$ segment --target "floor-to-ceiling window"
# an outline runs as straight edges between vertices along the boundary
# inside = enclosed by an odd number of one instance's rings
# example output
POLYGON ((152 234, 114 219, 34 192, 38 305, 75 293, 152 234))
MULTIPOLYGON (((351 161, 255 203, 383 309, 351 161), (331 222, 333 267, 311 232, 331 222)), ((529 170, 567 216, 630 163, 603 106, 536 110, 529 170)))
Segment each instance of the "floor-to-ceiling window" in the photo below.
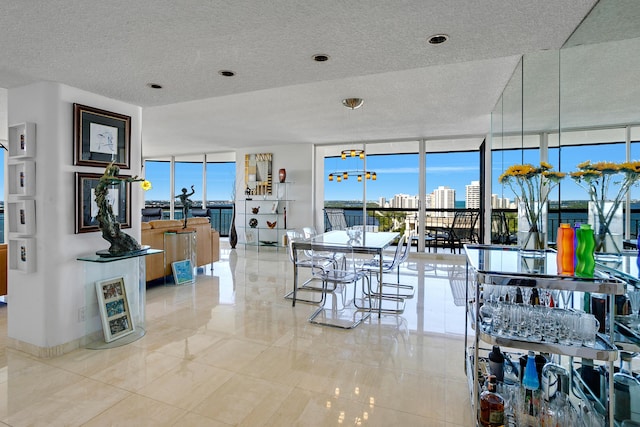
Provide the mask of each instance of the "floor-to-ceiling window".
POLYGON ((232 214, 232 204, 235 197, 235 188, 236 166, 236 162, 207 162, 206 167, 206 198, 208 211, 211 221, 212 227, 220 231, 221 235, 227 236, 231 222, 232 214))
POLYGON ((171 196, 171 163, 168 161, 158 161, 146 160, 144 170, 145 179, 151 182, 152 188, 144 193, 145 199, 145 207, 162 207, 167 210, 162 216, 168 218, 169 213, 168 209, 171 196))
POLYGON ((436 210, 444 209, 439 216, 446 217, 453 217, 453 212, 448 209, 461 209, 469 207, 479 208, 479 193, 474 193, 473 200, 467 200, 467 186, 479 187, 480 173, 480 157, 478 149, 474 151, 448 152, 440 152, 434 153, 427 151, 425 158, 425 176, 427 200, 427 210, 431 209, 433 214, 436 214, 436 210), (449 197, 438 197, 448 193, 452 195, 453 204, 449 203, 449 197))
POLYGON ((350 155, 349 146, 322 147, 324 158, 324 173, 323 177, 324 207, 344 208, 347 225, 363 224, 362 208, 364 199, 367 205, 367 224, 382 230, 391 230, 403 233, 410 231, 416 236, 414 243, 419 242, 420 214, 436 208, 430 204, 434 193, 440 187, 450 188, 456 196, 451 199, 450 213, 466 207, 467 186, 478 186, 474 203, 479 202, 480 156, 479 149, 482 137, 465 139, 426 141, 424 175, 421 179, 420 154, 420 141, 369 143, 363 145, 366 154, 365 159, 350 155), (376 179, 357 181, 359 169, 376 174, 376 179), (346 151, 345 159, 341 157, 341 151, 346 151))
MULTIPOLYGON (((175 172, 175 198, 185 194, 189 194, 194 193, 188 197, 192 202, 194 207, 203 207, 203 190, 202 186, 203 180, 203 162, 185 162, 176 160, 174 164, 175 172)), ((175 219, 182 219, 182 204, 179 199, 176 199, 176 207, 174 215, 175 219)))
POLYGON ((232 202, 234 195, 236 166, 234 161, 226 161, 234 156, 224 155, 224 161, 207 161, 204 169, 202 161, 187 160, 189 161, 174 160, 174 188, 171 190, 172 162, 168 160, 145 160, 145 178, 152 183, 152 189, 145 193, 145 207, 163 207, 163 218, 168 219, 171 215, 171 201, 173 196, 175 206, 174 213, 174 219, 182 219, 182 213, 180 201, 176 196, 181 196, 183 187, 187 190, 187 194, 191 193, 191 185, 195 194, 188 197, 193 203, 193 208, 206 208, 211 221, 212 228, 218 230, 222 236, 226 236, 228 232, 232 210, 232 202))

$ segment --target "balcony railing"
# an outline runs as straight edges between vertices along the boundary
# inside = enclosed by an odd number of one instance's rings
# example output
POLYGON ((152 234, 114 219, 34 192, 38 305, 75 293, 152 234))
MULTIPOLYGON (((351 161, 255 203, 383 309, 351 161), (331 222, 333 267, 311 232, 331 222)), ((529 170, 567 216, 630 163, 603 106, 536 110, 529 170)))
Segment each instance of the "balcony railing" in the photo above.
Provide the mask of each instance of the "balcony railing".
MULTIPOLYGON (((412 225, 417 222, 418 209, 414 208, 387 208, 367 207, 367 225, 376 225, 380 231, 394 231, 403 232, 408 224, 412 225)), ((552 207, 548 212, 548 221, 547 226, 548 234, 547 238, 549 242, 555 242, 558 227, 561 222, 573 224, 587 222, 587 209, 574 209, 564 208, 560 210, 552 207)), ((447 218, 453 218, 455 212, 463 209, 426 209, 426 226, 431 225, 434 221, 441 222, 447 218)), ((347 226, 362 225, 363 221, 362 207, 343 207, 347 226)), ((507 221, 509 232, 515 234, 517 230, 517 209, 494 209, 493 212, 503 213, 507 221)), ((640 223, 640 209, 631 209, 630 236, 634 239, 638 234, 640 223)), ((325 215, 325 230, 331 229, 325 215)))
MULTIPOLYGON (((228 237, 233 211, 233 206, 230 204, 227 205, 223 204, 218 204, 214 205, 207 206, 207 215, 210 219, 211 227, 219 232, 221 237, 228 237)), ((159 206, 155 205, 153 207, 162 207, 162 219, 170 219, 170 209, 168 205, 164 206, 159 206)), ((182 214, 182 210, 177 207, 174 210, 174 218, 179 220, 183 219, 182 214)), ((191 210, 188 216, 192 217, 191 210)))

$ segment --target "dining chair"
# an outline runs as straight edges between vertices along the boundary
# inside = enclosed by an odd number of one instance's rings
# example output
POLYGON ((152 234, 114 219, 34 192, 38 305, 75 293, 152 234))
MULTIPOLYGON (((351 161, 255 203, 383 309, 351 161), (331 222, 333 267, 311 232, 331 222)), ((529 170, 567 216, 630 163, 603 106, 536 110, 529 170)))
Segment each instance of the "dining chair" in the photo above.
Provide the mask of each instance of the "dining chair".
POLYGON ((310 276, 300 285, 294 282, 295 289, 285 294, 284 298, 292 300, 292 305, 295 306, 296 301, 313 304, 321 304, 325 301, 326 287, 323 281, 323 274, 332 268, 333 263, 331 260, 308 256, 302 251, 298 251, 298 256, 294 256, 293 243, 305 239, 303 231, 295 230, 287 230, 287 249, 290 261, 295 264, 299 275, 301 268, 310 270, 310 276), (302 298, 298 295, 300 291, 311 291, 320 293, 320 299, 302 298))
MULTIPOLYGON (((328 300, 325 296, 325 303, 318 308, 309 318, 309 323, 345 329, 353 329, 370 316, 372 305, 370 293, 367 297, 369 303, 362 307, 355 306, 358 285, 359 281, 366 282, 369 287, 369 278, 367 273, 358 267, 352 245, 346 245, 345 250, 345 263, 321 273, 325 295, 329 293, 333 295, 330 306, 328 300), (350 284, 353 284, 353 299, 347 299, 350 284)), ((312 247, 313 253, 322 252, 319 247, 317 251, 312 247)))
MULTIPOLYGON (((377 286, 370 286, 371 291, 371 295, 376 302, 379 314, 383 312, 398 314, 403 312, 405 307, 404 300, 413 297, 415 292, 414 286, 400 283, 400 265, 407 260, 409 254, 411 235, 402 234, 398 243, 393 259, 378 258, 374 258, 363 263, 360 268, 370 276, 375 273, 377 280, 377 286), (395 269, 397 273, 397 282, 385 282, 383 277, 385 273, 393 272, 395 269), (383 307, 383 301, 392 301, 392 306, 383 307), (379 268, 382 262, 382 270, 379 268)), ((362 292, 367 292, 364 288, 362 292)))
MULTIPOLYGON (((305 250, 305 255, 310 258, 315 257, 318 259, 325 259, 329 260, 334 263, 334 267, 338 267, 338 263, 343 263, 343 268, 346 261, 344 253, 337 252, 321 251, 314 253, 310 250, 305 250)), ((302 230, 303 234, 306 239, 310 239, 316 236, 317 232, 315 228, 307 226, 309 227, 303 227, 302 230)))

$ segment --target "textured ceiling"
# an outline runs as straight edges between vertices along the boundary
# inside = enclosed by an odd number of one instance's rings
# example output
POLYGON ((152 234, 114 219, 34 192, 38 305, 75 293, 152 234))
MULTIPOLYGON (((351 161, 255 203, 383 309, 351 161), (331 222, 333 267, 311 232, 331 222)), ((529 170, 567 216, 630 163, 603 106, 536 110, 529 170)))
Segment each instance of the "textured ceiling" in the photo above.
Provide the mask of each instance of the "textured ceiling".
POLYGON ((521 54, 560 48, 594 4, 596 0, 495 0, 473 1, 454 0, 352 1, 334 0, 312 1, 290 0, 257 1, 187 0, 107 1, 100 0, 18 1, 1 0, 0 87, 9 88, 40 81, 55 81, 143 107, 143 152, 145 156, 226 151, 244 146, 307 143, 325 143, 354 140, 390 140, 451 135, 483 134, 489 131, 489 114, 509 78, 521 54), (359 96, 366 100, 361 110, 349 111, 340 105, 341 98, 359 96), (425 43, 428 35, 446 32, 451 40, 437 47, 425 43), (319 64, 310 59, 316 53, 328 54, 331 60, 319 64), (231 79, 217 75, 220 69, 232 69, 238 74, 231 79), (163 84, 163 90, 148 89, 147 83, 163 84))

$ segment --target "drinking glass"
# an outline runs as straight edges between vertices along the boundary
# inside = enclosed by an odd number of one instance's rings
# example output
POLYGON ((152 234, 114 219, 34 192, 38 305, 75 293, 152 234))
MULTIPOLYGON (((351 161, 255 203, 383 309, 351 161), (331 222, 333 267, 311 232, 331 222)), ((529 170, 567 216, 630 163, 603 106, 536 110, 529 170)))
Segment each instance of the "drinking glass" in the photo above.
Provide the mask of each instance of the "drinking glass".
POLYGON ((541 307, 536 306, 530 307, 529 330, 529 340, 533 341, 538 342, 542 341, 543 336, 544 310, 545 309, 541 307))
POLYGON ((509 333, 511 337, 516 338, 521 338, 520 328, 522 323, 523 315, 522 307, 518 304, 512 304, 510 308, 510 329, 509 333))
POLYGON ((579 331, 579 336, 582 340, 582 345, 589 347, 594 347, 596 340, 596 334, 600 326, 598 321, 593 315, 585 313, 581 313, 576 316, 579 316, 576 330, 579 331))
POLYGON ((627 290, 627 295, 630 301, 631 306, 632 314, 636 316, 636 318, 639 317, 640 305, 640 291, 635 288, 627 290))
POLYGON ((565 345, 582 345, 582 340, 576 330, 577 319, 579 319, 579 314, 559 309, 552 309, 551 311, 557 319, 556 336, 558 339, 558 343, 565 345))
POLYGON ((523 286, 521 289, 522 291, 523 301, 525 305, 529 305, 530 303, 531 296, 533 291, 533 288, 523 286))
POLYGON ((573 297, 573 293, 572 291, 562 290, 561 292, 560 290, 563 307, 564 308, 571 308, 573 297))

